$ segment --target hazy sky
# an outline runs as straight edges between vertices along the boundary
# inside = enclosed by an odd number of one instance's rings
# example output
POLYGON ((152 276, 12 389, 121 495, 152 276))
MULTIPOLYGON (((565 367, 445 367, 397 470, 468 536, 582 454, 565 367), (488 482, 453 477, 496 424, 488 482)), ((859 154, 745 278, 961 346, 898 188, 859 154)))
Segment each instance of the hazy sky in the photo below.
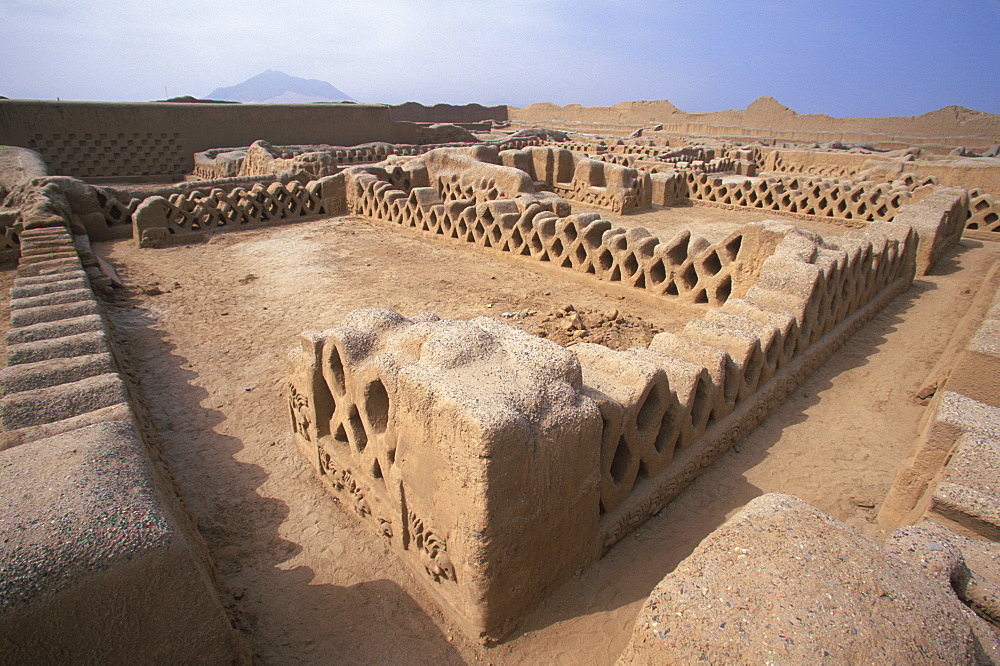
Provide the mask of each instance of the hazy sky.
POLYGON ((628 100, 667 99, 686 112, 742 108, 758 96, 769 95, 799 112, 846 116, 918 114, 952 104, 1000 114, 1000 0, 428 0, 169 0, 0 0, 0 94, 12 98, 143 101, 183 95, 204 96, 217 87, 236 84, 267 69, 328 81, 361 102, 399 103, 404 101, 525 105, 542 101, 602 106, 628 100))

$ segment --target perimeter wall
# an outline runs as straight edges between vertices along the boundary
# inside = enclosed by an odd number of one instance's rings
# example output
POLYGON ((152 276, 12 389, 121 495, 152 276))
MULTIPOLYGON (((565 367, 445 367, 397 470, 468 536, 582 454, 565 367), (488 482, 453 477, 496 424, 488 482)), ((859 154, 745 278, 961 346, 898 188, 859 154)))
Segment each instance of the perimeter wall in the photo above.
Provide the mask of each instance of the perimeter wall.
POLYGON ((408 102, 390 107, 390 115, 393 121, 403 121, 427 123, 475 123, 489 120, 502 121, 508 121, 508 107, 503 105, 487 107, 476 104, 457 105, 443 104, 437 104, 433 106, 427 106, 414 102, 408 102))
POLYGON ((841 142, 853 144, 869 144, 881 149, 897 149, 919 146, 933 152, 946 154, 954 147, 984 149, 1000 143, 1000 116, 956 106, 950 106, 917 116, 901 117, 845 118, 816 114, 800 114, 769 97, 760 97, 743 109, 703 113, 690 113, 679 110, 667 100, 624 102, 609 107, 559 106, 547 103, 533 104, 523 108, 508 107, 509 119, 515 127, 540 125, 553 129, 626 136, 639 127, 659 126, 661 132, 676 134, 695 134, 733 140, 774 142, 841 142))
POLYGON ((0 100, 0 144, 28 148, 42 154, 51 174, 90 178, 178 176, 193 172, 193 154, 212 148, 249 145, 260 138, 275 145, 306 144, 354 145, 369 142, 391 140, 394 130, 387 106, 352 104, 209 104, 62 102, 19 100, 0 100))

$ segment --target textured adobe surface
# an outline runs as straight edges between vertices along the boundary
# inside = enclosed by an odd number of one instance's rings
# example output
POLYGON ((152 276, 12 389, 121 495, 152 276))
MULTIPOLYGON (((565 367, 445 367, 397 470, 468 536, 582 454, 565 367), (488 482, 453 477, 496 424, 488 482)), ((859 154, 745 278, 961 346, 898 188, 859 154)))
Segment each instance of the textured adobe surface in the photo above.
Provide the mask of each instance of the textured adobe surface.
POLYGON ((300 348, 291 353, 289 404, 296 442, 330 489, 388 539, 475 635, 500 639, 524 610, 537 602, 539 593, 572 574, 596 556, 597 508, 597 458, 600 417, 596 404, 582 393, 580 366, 570 351, 494 319, 479 318, 463 322, 422 315, 410 321, 389 310, 358 310, 339 327, 322 333, 304 333, 300 348))
MULTIPOLYGON (((564 559, 549 557, 550 580, 559 580, 625 536, 675 496, 717 457, 745 436, 855 330, 911 282, 918 248, 910 226, 884 222, 832 241, 776 223, 744 226, 715 246, 683 235, 665 244, 641 229, 620 230, 594 216, 568 216, 558 200, 539 200, 519 170, 470 159, 466 152, 437 150, 392 169, 356 168, 347 173, 347 206, 356 213, 439 236, 529 257, 644 289, 651 261, 660 265, 660 282, 675 285, 691 273, 685 292, 698 290, 702 273, 717 281, 725 265, 724 288, 700 289, 694 301, 726 304, 735 289, 745 299, 689 323, 680 334, 660 333, 647 348, 615 353, 595 345, 583 345, 578 353, 588 397, 600 411, 599 427, 568 419, 562 426, 579 432, 579 445, 569 454, 552 434, 541 436, 540 445, 554 456, 542 469, 582 469, 585 476, 588 459, 599 460, 600 490, 579 488, 592 505, 599 505, 600 538, 576 517, 578 500, 562 498, 558 484, 528 505, 513 501, 503 513, 518 516, 520 553, 536 552, 534 531, 565 520, 578 527, 559 542, 569 556, 564 559), (561 516, 537 516, 529 507, 535 504, 554 507, 561 516), (700 270, 686 261, 695 246, 700 270)), ((348 493, 357 513, 374 518, 374 527, 392 539, 395 505, 406 506, 402 483, 388 510, 372 512, 370 488, 395 489, 395 480, 384 470, 396 460, 395 438, 402 437, 415 456, 438 450, 442 431, 410 424, 388 407, 399 403, 392 362, 382 361, 354 389, 346 389, 353 362, 330 336, 307 333, 291 371, 289 395, 292 424, 300 447, 322 475, 332 476, 334 492, 348 493), (345 474, 333 444, 328 452, 302 442, 318 442, 325 436, 362 455, 345 474), (370 461, 371 430, 399 429, 370 461), (366 415, 369 402, 381 407, 377 418, 366 415), (346 392, 352 396, 349 409, 337 400, 346 392)), ((539 579, 524 562, 502 551, 448 553, 446 568, 435 564, 436 546, 424 567, 436 583, 455 579, 450 571, 479 567, 526 582, 508 589, 509 598, 463 593, 462 603, 449 602, 466 624, 488 639, 502 638, 521 613, 537 604, 549 580, 539 579), (489 619, 470 623, 470 615, 489 619)), ((436 542, 447 543, 455 533, 503 531, 496 514, 452 517, 436 504, 420 521, 437 525, 436 542)), ((522 474, 479 475, 486 484, 471 487, 467 504, 487 504, 490 497, 519 497, 522 474)), ((405 356, 413 341, 361 332, 336 334, 368 350, 374 347, 405 356)), ((534 437, 510 431, 511 450, 524 471, 533 469, 534 437)), ((484 342, 469 346, 462 360, 489 363, 492 348, 484 342)), ((425 412, 435 414, 449 401, 425 390, 425 412)), ((510 371, 524 363, 538 373, 530 356, 497 358, 510 371)), ((451 450, 434 467, 464 466, 462 452, 451 450)), ((437 371, 444 381, 460 381, 461 372, 446 364, 437 371)), ((391 328, 399 316, 392 312, 380 327, 391 328)), ((367 318, 371 311, 359 311, 351 317, 367 318)), ((668 287, 663 296, 678 295, 668 287)))
MULTIPOLYGON (((598 507, 599 544, 610 545, 632 530, 784 401, 815 368, 872 316, 908 285, 915 264, 921 274, 941 257, 944 273, 963 260, 952 248, 964 220, 973 233, 996 222, 993 196, 986 190, 966 194, 941 191, 940 183, 963 185, 990 171, 953 160, 932 160, 915 150, 874 158, 868 148, 849 148, 857 158, 841 159, 843 145, 825 146, 812 162, 762 146, 665 147, 651 128, 649 140, 629 140, 582 157, 564 149, 589 151, 584 142, 519 151, 552 166, 552 182, 538 178, 538 170, 505 170, 495 152, 469 149, 462 160, 445 151, 416 160, 399 157, 317 181, 285 174, 257 207, 223 189, 203 193, 186 186, 160 190, 172 219, 158 218, 159 242, 203 240, 214 229, 299 218, 317 212, 298 193, 329 203, 330 213, 361 204, 369 217, 461 240, 467 245, 507 250, 587 281, 588 273, 653 300, 682 294, 694 304, 720 305, 644 348, 621 353, 577 343, 582 395, 595 402, 602 417, 595 472, 582 503, 598 507), (571 206, 543 190, 564 187, 565 196, 614 209, 650 194, 654 203, 684 196, 699 206, 773 210, 778 215, 820 218, 862 231, 830 238, 780 230, 769 245, 744 228, 735 236, 702 240, 687 235, 661 242, 634 225, 606 223, 599 216, 569 215, 571 206), (839 183, 814 172, 841 168, 850 181, 839 183), (782 174, 798 159, 809 177, 782 174), (348 183, 360 179, 370 191, 350 193, 348 183), (912 216, 920 239, 910 235, 905 216, 912 216), (684 250, 676 263, 664 255, 667 250, 684 250), (756 179, 758 166, 776 170, 756 179), (601 234, 586 247, 580 237, 601 234)), ((127 234, 142 203, 58 176, 17 188, 0 215, 5 252, 21 252, 8 356, 13 368, 1 379, 16 392, 3 403, 9 417, 35 423, 5 437, 5 446, 111 419, 133 419, 127 392, 112 393, 109 406, 91 398, 120 381, 112 332, 100 330, 96 295, 106 295, 113 276, 92 258, 85 233, 95 239, 127 234)), ((357 468, 348 476, 340 466, 327 468, 332 488, 365 518, 380 501, 390 506, 402 530, 396 546, 444 607, 456 607, 445 582, 463 583, 455 570, 470 568, 465 553, 455 553, 456 529, 441 529, 436 516, 450 520, 448 502, 422 504, 400 485, 398 504, 379 495, 397 450, 390 447, 391 400, 385 383, 364 382, 347 391, 347 415, 332 408, 330 421, 345 427, 343 440, 355 447, 357 468)), ((943 481, 932 487, 933 517, 972 531, 990 523, 993 455, 978 407, 958 414, 959 402, 940 400, 949 407, 941 422, 970 431, 938 460, 951 459, 943 481)), ((490 569, 480 580, 516 580, 484 603, 474 598, 461 610, 495 636, 506 632, 521 608, 546 595, 545 582, 568 576, 574 563, 568 560, 539 578, 513 558, 506 570, 490 569)), ((249 170, 296 168, 333 171, 341 162, 254 151, 249 170)), ((990 328, 985 326, 970 343, 956 371, 991 362, 990 328)), ((217 557, 240 547, 208 511, 201 526, 215 538, 217 557)), ((965 388, 974 400, 992 401, 989 376, 981 374, 965 388)), ((585 334, 591 321, 585 310, 571 317, 575 333, 585 334)), ((454 367, 444 364, 434 376, 446 386, 455 382, 454 367)), ((968 591, 962 599, 980 613, 989 600, 968 591)), ((218 184, 226 188, 271 184, 252 178, 218 184)), ((875 507, 868 498, 840 497, 862 510, 875 507)), ((311 397, 319 397, 337 383, 324 376, 311 397)), ((560 518, 547 509, 530 518, 533 523, 560 518)), ((470 379, 456 382, 474 394, 485 386, 470 379)), ((184 417, 196 416, 202 405, 188 399, 184 417)), ((840 476, 837 456, 823 478, 840 476)), ((514 309, 503 317, 531 317, 530 310, 514 309)), ((559 531, 589 539, 587 529, 559 531)), ((372 518, 383 536, 390 522, 372 518)), ((559 133, 547 132, 537 138, 560 141, 559 133)), ((409 476, 411 483, 429 476, 418 471, 409 476)), ((802 457, 804 464, 822 456, 817 452, 802 457)), ((541 541, 524 530, 528 544, 541 541)), ((228 341, 221 353, 239 348, 228 341)), ((239 284, 259 278, 247 273, 239 284)))
POLYGON ((139 655, 155 661, 229 661, 237 652, 229 624, 196 553, 167 511, 152 478, 144 446, 129 423, 111 422, 23 445, 0 456, 1 501, 4 520, 0 542, 0 647, 11 662, 133 660, 139 655))
POLYGON ((632 639, 617 663, 628 664, 709 662, 714 663, 804 663, 827 660, 831 663, 892 662, 973 663, 982 651, 959 600, 867 539, 790 495, 774 495, 758 497, 701 543, 695 551, 658 585, 638 616, 632 639))

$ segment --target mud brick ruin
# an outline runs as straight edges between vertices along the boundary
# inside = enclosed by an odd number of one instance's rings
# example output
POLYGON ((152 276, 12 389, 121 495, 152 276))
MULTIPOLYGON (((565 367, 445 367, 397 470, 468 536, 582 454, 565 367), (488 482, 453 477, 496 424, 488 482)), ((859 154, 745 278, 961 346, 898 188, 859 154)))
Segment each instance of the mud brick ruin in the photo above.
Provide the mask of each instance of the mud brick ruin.
MULTIPOLYGON (((815 119, 785 124, 773 101, 759 100, 745 111, 695 115, 638 103, 620 110, 497 107, 472 120, 469 109, 437 107, 431 123, 424 108, 363 105, 131 105, 0 101, 0 253, 15 265, 0 403, 0 499, 6 519, 0 530, 0 650, 15 660, 137 655, 149 645, 162 660, 244 661, 251 657, 214 563, 169 466, 130 350, 109 311, 122 282, 96 244, 123 239, 147 252, 213 240, 217 233, 350 216, 404 234, 613 291, 657 309, 695 308, 696 315, 676 330, 656 332, 646 344, 617 349, 580 338, 565 347, 494 315, 459 320, 365 304, 323 330, 306 330, 273 353, 289 352, 286 369, 269 398, 287 405, 286 441, 340 505, 395 552, 448 617, 474 641, 503 642, 548 597, 660 511, 776 410, 850 338, 966 241, 994 245, 1000 238, 1000 121, 983 113, 964 124, 932 119, 815 119), (674 207, 773 214, 718 234, 688 227, 663 236, 627 220, 674 207)), ((1000 539, 1000 359, 1000 296, 996 265, 984 279, 969 334, 948 348, 941 382, 919 396, 928 402, 919 437, 877 510, 890 535, 881 546, 788 494, 759 497, 707 538, 658 585, 640 612, 621 663, 759 658, 768 636, 746 639, 746 616, 712 634, 705 598, 730 594, 766 625, 775 598, 811 599, 816 590, 792 585, 750 591, 740 580, 828 577, 834 588, 869 574, 885 592, 880 598, 860 589, 841 598, 841 614, 803 628, 784 658, 805 661, 818 655, 844 616, 868 623, 881 640, 830 638, 847 661, 866 653, 906 661, 919 651, 941 660, 1000 660, 998 580, 964 561, 1000 539), (810 569, 788 559, 791 546, 819 552, 810 569), (840 572, 837 552, 859 563, 840 572), (712 595, 691 595, 706 580, 712 595), (919 599, 905 609, 890 600, 919 599)))

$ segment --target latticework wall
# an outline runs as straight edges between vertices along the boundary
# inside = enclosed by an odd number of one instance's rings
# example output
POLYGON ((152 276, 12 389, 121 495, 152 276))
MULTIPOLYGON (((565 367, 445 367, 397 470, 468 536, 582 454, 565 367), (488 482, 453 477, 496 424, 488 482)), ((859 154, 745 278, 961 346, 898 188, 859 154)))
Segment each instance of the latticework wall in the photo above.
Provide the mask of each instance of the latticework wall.
POLYGON ((977 188, 970 191, 969 217, 965 225, 967 229, 987 231, 1000 232, 1000 200, 992 194, 977 188))
POLYGON ((647 347, 620 351, 582 342, 566 350, 490 318, 451 323, 426 314, 411 321, 384 310, 357 311, 340 330, 305 334, 290 376, 290 415, 296 440, 331 489, 423 571, 419 578, 480 631, 501 637, 520 612, 541 598, 537 588, 506 585, 500 581, 538 579, 535 553, 544 553, 546 580, 559 580, 619 540, 666 503, 726 449, 747 434, 859 326, 912 281, 917 239, 910 226, 879 221, 831 240, 775 222, 747 224, 716 245, 681 235, 665 243, 640 229, 619 230, 595 214, 557 215, 555 200, 528 193, 506 200, 450 192, 447 202, 434 187, 401 188, 376 169, 355 168, 347 172, 346 205, 354 214, 448 239, 527 257, 662 295, 717 305, 676 333, 659 333, 647 347), (558 366, 560 375, 544 382, 561 388, 545 404, 567 399, 578 411, 561 417, 560 427, 544 435, 537 429, 549 421, 506 403, 521 379, 546 377, 558 366), (555 558, 548 525, 573 523, 575 529, 560 533, 559 552, 573 555, 555 558), (457 502, 438 485, 422 482, 430 470, 443 470, 457 502), (434 535, 428 547, 399 536, 426 531, 434 535), (514 498, 501 513, 487 511, 491 498, 514 498), (572 470, 574 494, 552 481, 572 470), (538 522, 534 508, 558 506, 538 522), (565 448, 566 429, 573 431, 575 446, 565 448), (449 418, 462 427, 439 426, 449 418), (470 455, 482 449, 504 454, 470 455), (504 405, 495 413, 484 405, 504 405))
POLYGON ((902 205, 909 203, 913 192, 908 188, 867 182, 851 183, 807 177, 784 177, 776 176, 748 179, 727 179, 702 173, 687 172, 688 197, 697 201, 840 219, 869 221, 880 220, 891 220, 902 205))
POLYGON ((659 295, 696 303, 721 304, 733 291, 734 273, 743 238, 737 232, 716 245, 693 237, 685 230, 664 242, 640 228, 627 230, 615 227, 595 213, 558 217, 551 201, 527 195, 516 199, 491 200, 476 204, 474 199, 451 198, 446 202, 435 188, 414 188, 408 194, 369 172, 351 173, 348 183, 348 209, 355 214, 541 261, 589 274, 606 281, 619 283, 659 295))
POLYGON ((601 507, 604 515, 606 546, 616 541, 686 484, 699 469, 752 428, 802 376, 794 373, 780 374, 861 309, 897 293, 911 278, 916 241, 908 227, 889 224, 875 233, 851 232, 833 242, 786 228, 786 236, 763 264, 758 278, 743 298, 736 298, 692 321, 678 334, 659 333, 647 348, 618 352, 593 345, 576 345, 586 384, 604 393, 606 421, 603 438, 601 507), (703 437, 735 412, 737 421, 711 437, 703 437))

